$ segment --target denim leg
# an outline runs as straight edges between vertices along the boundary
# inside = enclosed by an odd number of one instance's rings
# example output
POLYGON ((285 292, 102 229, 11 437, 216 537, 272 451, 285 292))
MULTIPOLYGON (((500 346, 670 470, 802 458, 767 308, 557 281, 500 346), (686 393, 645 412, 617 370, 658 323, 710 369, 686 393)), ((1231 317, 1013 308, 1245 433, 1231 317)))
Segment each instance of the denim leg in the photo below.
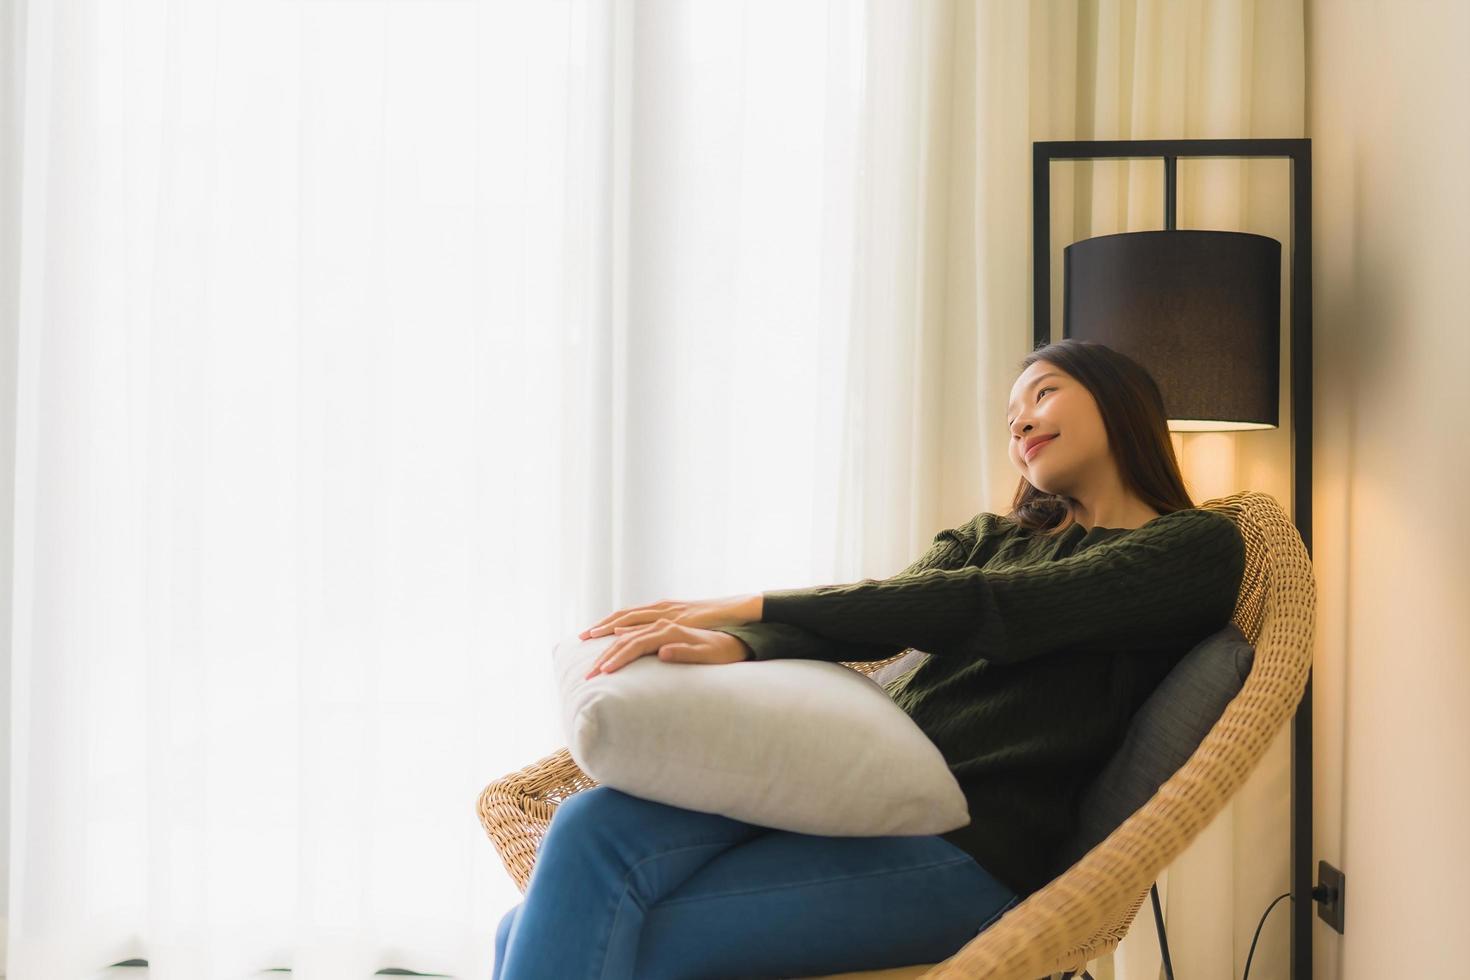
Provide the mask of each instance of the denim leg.
POLYGON ((496 980, 631 980, 646 909, 681 885, 688 877, 724 851, 773 831, 734 819, 646 800, 603 785, 579 792, 559 804, 541 844, 522 905, 508 926, 503 957, 497 959, 496 980))
POLYGON ((935 963, 955 953, 1020 899, 958 847, 936 836, 826 837, 775 830, 714 857, 673 892, 647 910, 634 971, 639 980, 720 980, 811 976, 935 963))
POLYGON ((518 913, 524 904, 517 904, 504 915, 498 925, 495 938, 495 946, 494 961, 491 980, 500 980, 505 958, 505 953, 512 930, 518 918, 518 913))

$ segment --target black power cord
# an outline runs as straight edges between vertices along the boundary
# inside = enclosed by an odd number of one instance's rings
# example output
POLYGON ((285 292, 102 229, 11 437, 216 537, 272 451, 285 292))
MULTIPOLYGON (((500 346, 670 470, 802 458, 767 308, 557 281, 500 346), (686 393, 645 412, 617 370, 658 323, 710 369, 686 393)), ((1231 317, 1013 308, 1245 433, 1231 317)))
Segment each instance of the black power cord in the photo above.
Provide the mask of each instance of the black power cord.
MULTIPOLYGON (((1173 973, 1168 948, 1162 912, 1156 885, 1151 890, 1163 961, 1163 969, 1168 980, 1173 980, 1173 973)), ((1267 917, 1272 909, 1281 899, 1293 897, 1289 891, 1277 897, 1265 910, 1254 933, 1242 980, 1248 980, 1250 967, 1261 930, 1267 917)), ((1335 890, 1323 884, 1317 884, 1312 890, 1311 894, 1314 901, 1323 902, 1334 900, 1335 890)), ((1081 976, 1086 980, 1090 980, 1088 973, 1084 970, 1081 976)))
MULTIPOLYGON (((1243 980, 1248 980, 1250 966, 1258 938, 1266 917, 1277 902, 1284 898, 1292 898, 1291 893, 1289 892, 1277 897, 1267 908, 1263 914, 1252 941, 1244 971, 1243 980)), ((1311 889, 1311 896, 1315 902, 1331 902, 1335 896, 1335 889, 1323 884, 1318 884, 1311 889)))
POLYGON ((1244 971, 1243 980, 1248 980, 1250 966, 1252 961, 1258 938, 1265 921, 1271 910, 1282 899, 1291 897, 1290 891, 1279 896, 1269 905, 1263 914, 1254 934, 1244 971))

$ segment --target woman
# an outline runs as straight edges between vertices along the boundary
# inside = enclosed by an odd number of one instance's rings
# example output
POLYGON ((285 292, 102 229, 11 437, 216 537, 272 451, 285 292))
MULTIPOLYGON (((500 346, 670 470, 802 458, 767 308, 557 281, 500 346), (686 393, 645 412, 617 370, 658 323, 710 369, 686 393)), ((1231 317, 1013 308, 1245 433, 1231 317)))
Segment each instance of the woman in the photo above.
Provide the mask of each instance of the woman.
POLYGON ((1244 568, 1244 542, 1228 517, 1193 507, 1173 455, 1160 390, 1141 365, 1103 345, 1068 339, 1031 352, 1012 388, 1006 416, 1011 459, 1022 477, 1008 514, 983 513, 937 535, 924 555, 892 578, 694 602, 663 602, 613 612, 579 637, 615 635, 588 676, 616 670, 640 656, 709 664, 789 658, 871 663, 915 648, 912 666, 886 688, 944 755, 968 800, 971 823, 942 835, 841 838, 791 833, 649 801, 600 785, 562 802, 550 823, 524 901, 503 918, 495 940, 498 979, 581 978, 799 977, 936 962, 946 958, 1059 871, 1054 853, 1076 825, 1076 799, 1116 748, 1134 712, 1183 653, 1230 621, 1244 568))

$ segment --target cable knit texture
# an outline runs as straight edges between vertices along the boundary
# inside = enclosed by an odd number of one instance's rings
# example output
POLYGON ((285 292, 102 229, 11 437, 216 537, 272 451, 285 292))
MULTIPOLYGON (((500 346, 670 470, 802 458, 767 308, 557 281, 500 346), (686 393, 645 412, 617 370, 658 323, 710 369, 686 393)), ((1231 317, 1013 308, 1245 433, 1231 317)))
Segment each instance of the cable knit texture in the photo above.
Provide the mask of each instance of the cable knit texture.
POLYGON ((1024 897, 1046 883, 1053 853, 1077 825, 1076 807, 1082 792, 1120 744, 1130 718, 1167 673, 1194 645, 1230 622, 1245 566, 1245 543, 1231 519, 1218 512, 1193 508, 1162 515, 1135 529, 1072 527, 1050 538, 989 512, 937 534, 925 554, 892 578, 764 592, 761 622, 716 628, 742 639, 757 660, 803 658, 845 663, 885 660, 912 648, 924 652, 915 666, 885 688, 941 751, 967 796, 972 823, 942 835, 1024 897))

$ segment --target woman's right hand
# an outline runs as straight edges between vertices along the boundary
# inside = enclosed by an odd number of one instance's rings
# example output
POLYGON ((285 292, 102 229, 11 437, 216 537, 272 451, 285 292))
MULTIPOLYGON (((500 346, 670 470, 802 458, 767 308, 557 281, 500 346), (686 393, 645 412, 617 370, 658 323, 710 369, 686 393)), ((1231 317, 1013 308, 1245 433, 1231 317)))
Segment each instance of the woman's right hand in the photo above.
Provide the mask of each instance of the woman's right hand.
POLYGON ((600 673, 610 673, 645 655, 656 655, 661 661, 710 664, 728 664, 753 659, 750 650, 738 637, 716 630, 693 627, 666 620, 660 620, 647 625, 617 628, 617 638, 599 655, 585 679, 590 679, 600 673))

